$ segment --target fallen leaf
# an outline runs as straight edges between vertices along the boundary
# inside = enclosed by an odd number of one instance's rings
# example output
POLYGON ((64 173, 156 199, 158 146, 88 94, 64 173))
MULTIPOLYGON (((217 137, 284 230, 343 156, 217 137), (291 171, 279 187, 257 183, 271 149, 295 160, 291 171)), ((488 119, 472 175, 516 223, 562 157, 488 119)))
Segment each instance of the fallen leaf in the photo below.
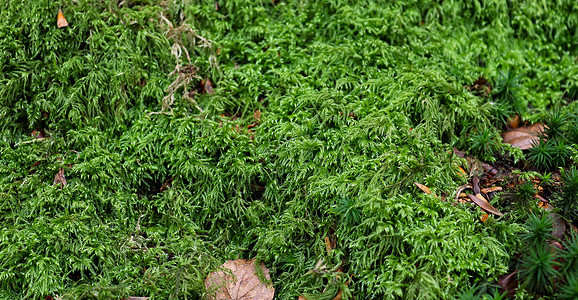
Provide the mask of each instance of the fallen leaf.
POLYGON ((332 300, 342 300, 342 290, 339 290, 337 294, 336 295, 332 300))
MULTIPOLYGON (((463 190, 470 188, 469 189, 473 188, 469 185, 463 185, 459 187, 456 192, 456 202, 458 199, 459 198, 463 196, 461 195, 463 190)), ((465 194, 463 197, 466 197, 465 194)))
POLYGON ((457 174, 461 176, 467 176, 467 174, 463 168, 459 166, 458 165, 458 170, 457 174))
POLYGON ((332 250, 336 248, 336 242, 333 238, 333 240, 328 237, 326 237, 325 236, 324 241, 326 248, 327 253, 329 254, 331 251, 332 250))
POLYGON ((553 229, 552 234, 555 238, 562 239, 566 230, 566 225, 564 221, 559 215, 550 213, 548 217, 552 220, 553 225, 553 229))
POLYGON ((551 248, 551 249, 555 251, 564 250, 564 248, 561 243, 557 241, 552 241, 554 242, 550 242, 549 245, 551 248))
POLYGON ((544 129, 544 124, 537 123, 530 126, 521 127, 513 129, 507 131, 502 134, 503 142, 519 148, 523 150, 529 149, 533 147, 532 142, 536 143, 539 139, 538 136, 544 129))
POLYGON ((538 204, 538 208, 539 207, 547 211, 551 211, 552 209, 551 205, 549 203, 545 202, 539 202, 538 204))
POLYGON ((415 185, 425 193, 429 195, 431 194, 431 192, 430 188, 422 184, 415 182, 414 183, 415 185))
POLYGON ((258 122, 262 121, 261 120, 261 114, 260 110, 256 110, 254 113, 254 119, 258 122))
POLYGON ((32 136, 33 137, 39 139, 44 138, 44 134, 42 130, 33 130, 31 134, 32 136))
POLYGON ((61 190, 67 183, 66 179, 64 175, 64 170, 61 166, 59 169, 59 171, 55 176, 54 180, 53 185, 54 186, 59 183, 63 185, 60 186, 61 190))
POLYGON ((330 237, 325 237, 324 240, 327 254, 329 254, 331 251, 332 250, 331 245, 329 238, 330 237))
POLYGON ((208 95, 213 95, 214 93, 214 91, 212 83, 210 79, 208 78, 207 78, 204 84, 204 89, 205 93, 210 94, 208 95))
POLYGON ((57 27, 59 28, 68 27, 68 23, 61 10, 59 8, 59 11, 57 15, 57 27))
POLYGON ((503 216, 503 213, 502 213, 491 205, 485 199, 481 194, 477 194, 476 196, 469 194, 468 193, 468 197, 475 203, 483 209, 488 212, 498 216, 503 216))
POLYGON ((518 287, 518 283, 517 278, 518 271, 514 271, 514 272, 505 276, 501 279, 498 282, 498 287, 499 285, 502 289, 502 290, 506 292, 506 297, 511 298, 515 295, 518 287))
POLYGON ((466 156, 465 152, 463 151, 458 150, 457 148, 453 148, 453 153, 457 156, 461 158, 465 158, 466 156))
POLYGON ((481 217, 480 215, 480 220, 484 223, 486 222, 489 217, 490 216, 486 213, 484 213, 481 217))
POLYGON ((514 129, 519 127, 520 121, 520 117, 516 114, 515 114, 511 116, 507 119, 507 126, 510 128, 514 129))
MULTIPOLYGON (((268 286, 259 279, 255 269, 255 260, 239 259, 235 260, 229 260, 220 267, 224 269, 229 269, 231 273, 220 271, 213 272, 205 279, 205 286, 207 290, 212 293, 207 299, 215 299, 260 300, 268 300, 273 299, 275 290, 273 286, 268 286)), ((269 271, 262 262, 259 266, 264 274, 266 279, 270 280, 269 271)))
POLYGON ((486 172, 492 175, 496 175, 498 172, 499 171, 492 166, 486 163, 483 163, 482 161, 481 165, 485 172, 486 172))
POLYGON ((492 192, 501 191, 502 189, 502 187, 488 187, 490 188, 485 188, 481 189, 481 191, 483 194, 487 194, 492 192))
POLYGON ((535 194, 534 197, 543 202, 549 202, 549 200, 547 200, 538 194, 535 194))
POLYGON ((476 195, 481 193, 481 191, 479 185, 479 177, 475 175, 474 176, 472 179, 472 184, 473 190, 476 195))

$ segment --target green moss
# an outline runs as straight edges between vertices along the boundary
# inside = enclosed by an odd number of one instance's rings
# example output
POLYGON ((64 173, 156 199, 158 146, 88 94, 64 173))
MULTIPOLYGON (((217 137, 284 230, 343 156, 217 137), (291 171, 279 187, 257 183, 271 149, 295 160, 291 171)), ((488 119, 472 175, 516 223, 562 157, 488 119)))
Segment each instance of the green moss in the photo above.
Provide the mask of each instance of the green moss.
POLYGON ((345 294, 356 298, 449 297, 464 287, 495 278, 506 271, 522 227, 505 219, 481 225, 472 209, 445 203, 416 189, 412 182, 424 183, 438 194, 450 194, 465 181, 456 171, 451 147, 477 128, 499 129, 508 110, 520 112, 526 120, 535 120, 551 104, 563 104, 576 87, 577 10, 572 1, 543 2, 413 1, 232 1, 149 1, 97 2, 4 1, 0 16, 0 145, 0 298, 56 296, 109 298, 142 295, 162 299, 203 297, 205 276, 227 259, 259 257, 270 269, 277 296, 284 299, 304 294, 319 295, 328 284, 345 286, 345 278, 350 278, 345 294), (502 89, 483 98, 466 89, 481 75, 502 89), (505 88, 502 70, 517 70, 515 92, 505 88), (61 7, 71 26, 57 30, 54 18, 61 7), (321 258, 330 272, 321 277, 310 274, 321 258), (61 167, 68 183, 62 188, 51 185, 61 167), (328 255, 323 240, 326 235, 336 238, 336 248, 328 255), (200 85, 207 77, 213 82, 214 94, 200 85), (30 138, 33 129, 42 132, 46 139, 30 138))

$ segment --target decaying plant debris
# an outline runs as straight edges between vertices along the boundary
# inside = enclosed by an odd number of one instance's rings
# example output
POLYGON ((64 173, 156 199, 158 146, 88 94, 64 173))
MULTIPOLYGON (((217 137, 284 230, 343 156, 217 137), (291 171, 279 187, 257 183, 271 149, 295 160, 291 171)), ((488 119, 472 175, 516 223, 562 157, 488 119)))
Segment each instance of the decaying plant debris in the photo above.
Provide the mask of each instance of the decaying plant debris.
POLYGON ((508 293, 532 293, 546 296, 571 295, 572 269, 553 272, 557 277, 532 286, 526 267, 554 241, 563 248, 560 257, 570 257, 572 225, 576 215, 578 115, 577 8, 575 1, 298 1, 241 0, 221 1, 3 1, 0 34, 0 299, 60 299, 150 297, 158 300, 208 297, 205 279, 227 261, 253 258, 266 265, 278 299, 308 297, 440 299, 481 290, 491 293, 499 279, 523 273, 522 287, 513 291, 514 279, 503 285, 508 293), (523 150, 504 142, 500 133, 513 124, 522 128, 545 123, 550 137, 536 150, 523 150), (542 226, 538 202, 565 220, 565 231, 558 240, 543 239, 531 247, 520 236, 542 226), (486 196, 488 214, 466 200, 468 194, 486 196), (473 186, 473 178, 480 178, 479 193, 464 187, 456 196, 459 186, 473 186), (56 26, 59 9, 69 26, 56 26), (502 186, 499 192, 481 189, 502 186), (461 159, 453 148, 466 152, 461 159))

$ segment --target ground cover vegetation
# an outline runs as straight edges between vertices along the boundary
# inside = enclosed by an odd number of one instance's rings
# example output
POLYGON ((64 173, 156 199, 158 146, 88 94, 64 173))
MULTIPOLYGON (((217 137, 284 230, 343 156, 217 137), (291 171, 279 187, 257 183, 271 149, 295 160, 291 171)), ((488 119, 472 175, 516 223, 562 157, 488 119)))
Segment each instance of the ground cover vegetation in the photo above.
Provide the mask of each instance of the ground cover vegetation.
POLYGON ((281 299, 332 297, 364 299, 420 299, 502 297, 495 285, 502 275, 516 272, 519 284, 515 297, 576 297, 578 282, 576 236, 553 237, 553 222, 533 200, 537 190, 546 191, 553 208, 568 224, 576 223, 577 203, 578 115, 578 5, 574 0, 451 1, 299 1, 295 0, 167 1, 0 1, 0 298, 120 299, 131 295, 167 299, 194 299, 208 296, 203 280, 228 259, 255 258, 269 268, 276 296, 281 299), (467 161, 454 154, 454 147, 489 163, 508 161, 519 169, 511 176, 510 187, 490 201, 506 215, 481 222, 479 207, 450 201, 458 187, 470 181, 472 172, 459 172, 467 161), (522 151, 502 142, 500 133, 514 114, 526 123, 543 122, 546 129, 532 150, 522 151), (56 14, 61 8, 70 26, 57 29, 56 14), (432 193, 422 193, 413 182, 427 185, 432 193), (551 251, 551 241, 558 240, 563 250, 551 251))

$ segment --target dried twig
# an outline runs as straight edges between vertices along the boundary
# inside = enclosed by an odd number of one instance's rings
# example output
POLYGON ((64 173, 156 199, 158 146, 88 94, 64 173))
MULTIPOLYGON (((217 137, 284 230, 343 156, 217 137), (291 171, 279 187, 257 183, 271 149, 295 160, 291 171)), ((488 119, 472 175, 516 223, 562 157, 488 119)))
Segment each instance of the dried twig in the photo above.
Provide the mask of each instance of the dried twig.
MULTIPOLYGON (((176 78, 166 90, 167 94, 162 101, 162 108, 160 112, 154 112, 148 113, 149 116, 155 114, 164 114, 173 115, 172 105, 174 101, 175 94, 179 88, 183 87, 182 97, 191 103, 202 113, 202 109, 189 93, 188 86, 193 79, 202 79, 197 74, 199 69, 192 65, 189 52, 183 42, 183 37, 191 38, 194 46, 212 48, 212 41, 201 36, 187 24, 183 22, 179 27, 175 28, 171 22, 161 12, 160 17, 167 27, 165 34, 169 40, 173 40, 173 44, 171 52, 177 61, 175 68, 168 76, 172 76, 176 74, 176 78), (181 62, 183 53, 184 53, 188 63, 182 67, 181 62)), ((211 66, 216 67, 216 57, 211 56, 209 59, 211 66)))
POLYGON ((37 142, 41 142, 45 140, 49 139, 49 137, 45 138, 39 138, 32 140, 20 142, 16 144, 15 143, 15 147, 20 145, 23 144, 33 143, 37 142))

